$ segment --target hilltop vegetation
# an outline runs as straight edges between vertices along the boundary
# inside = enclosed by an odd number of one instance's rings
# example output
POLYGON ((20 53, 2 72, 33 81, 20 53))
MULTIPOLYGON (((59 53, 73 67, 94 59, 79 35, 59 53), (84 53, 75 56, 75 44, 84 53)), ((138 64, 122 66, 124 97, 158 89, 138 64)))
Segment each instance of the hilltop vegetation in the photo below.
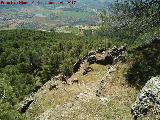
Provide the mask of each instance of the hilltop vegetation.
POLYGON ((160 6, 159 1, 155 0, 143 0, 145 1, 138 0, 134 0, 130 1, 124 0, 125 1, 121 1, 115 2, 110 14, 106 14, 108 13, 104 11, 101 15, 102 21, 103 19, 102 30, 101 28, 102 32, 103 35, 113 37, 120 40, 125 39, 131 42, 132 43, 136 41, 139 44, 143 43, 145 40, 149 40, 153 38, 154 37, 158 37, 159 35, 160 23, 160 19, 159 14, 160 16, 159 10, 160 12, 160 6))
POLYGON ((159 42, 160 34, 160 17, 157 17, 160 15, 159 10, 160 12, 160 6, 159 1, 153 0, 143 0, 145 1, 138 0, 134 0, 130 1, 124 0, 126 1, 118 1, 114 4, 110 14, 106 14, 108 13, 104 11, 101 15, 103 22, 101 26, 101 30, 98 33, 109 38, 115 39, 121 41, 126 41, 130 50, 130 55, 129 55, 133 64, 129 71, 128 72, 128 80, 130 84, 133 84, 139 88, 141 88, 146 82, 149 79, 153 76, 160 74, 159 67, 160 66, 159 61, 160 61, 159 48, 160 40, 159 42), (140 50, 135 49, 137 48, 141 48, 140 50), (141 46, 147 46, 142 48, 141 47, 141 46))

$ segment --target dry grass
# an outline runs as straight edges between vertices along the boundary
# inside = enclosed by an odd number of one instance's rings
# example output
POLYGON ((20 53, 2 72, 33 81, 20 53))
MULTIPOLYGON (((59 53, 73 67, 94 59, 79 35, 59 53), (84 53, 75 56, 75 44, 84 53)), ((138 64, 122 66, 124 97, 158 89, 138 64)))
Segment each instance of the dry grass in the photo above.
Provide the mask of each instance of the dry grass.
POLYGON ((90 90, 87 85, 94 84, 96 84, 95 81, 99 82, 101 78, 106 72, 106 67, 102 65, 95 64, 90 66, 95 70, 91 72, 84 76, 82 75, 83 71, 83 69, 82 69, 71 77, 74 78, 78 78, 81 84, 79 86, 78 84, 68 85, 63 84, 59 86, 58 90, 54 90, 50 91, 49 90, 47 83, 45 87, 43 87, 43 90, 38 91, 38 93, 36 95, 36 99, 35 103, 31 105, 30 109, 27 111, 26 115, 28 118, 29 119, 33 119, 37 117, 44 112, 49 109, 52 108, 56 107, 58 105, 62 105, 66 102, 70 100, 78 94, 85 91, 89 91, 90 90))
POLYGON ((128 86, 125 79, 125 75, 128 68, 128 64, 120 64, 116 71, 112 73, 111 79, 107 79, 107 83, 105 88, 103 91, 103 95, 109 100, 104 102, 100 100, 100 98, 96 96, 89 100, 90 101, 76 100, 75 98, 78 94, 86 92, 95 94, 95 90, 98 89, 99 84, 102 78, 107 73, 106 66, 95 64, 91 65, 91 66, 94 70, 86 75, 82 76, 83 70, 84 69, 82 69, 71 77, 76 78, 80 81, 80 84, 66 85, 61 85, 58 90, 55 90, 49 91, 47 87, 43 88, 45 89, 41 91, 37 94, 37 101, 32 106, 28 112, 27 115, 30 120, 35 118, 42 114, 42 113, 50 109, 50 113, 47 113, 48 117, 49 120, 132 120, 132 117, 130 113, 130 109, 132 104, 135 100, 136 99, 137 91, 133 88, 128 86), (74 105, 70 106, 64 105, 68 103, 72 103, 74 105), (55 106, 60 105, 57 107, 55 106))

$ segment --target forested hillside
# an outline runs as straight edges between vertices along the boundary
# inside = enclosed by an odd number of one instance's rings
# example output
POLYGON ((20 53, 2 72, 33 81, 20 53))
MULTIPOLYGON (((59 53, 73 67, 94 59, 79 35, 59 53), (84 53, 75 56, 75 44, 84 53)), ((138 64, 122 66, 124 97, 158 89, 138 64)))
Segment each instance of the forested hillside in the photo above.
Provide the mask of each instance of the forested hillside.
POLYGON ((141 88, 146 82, 152 76, 159 74, 160 74, 159 69, 159 50, 160 26, 160 6, 159 1, 155 0, 143 0, 145 1, 137 0, 133 0, 129 1, 126 0, 122 1, 116 1, 113 6, 111 11, 109 13, 105 11, 102 12, 101 16, 103 23, 101 24, 101 28, 99 32, 99 34, 100 34, 109 38, 115 39, 119 41, 124 41, 128 43, 128 46, 131 51, 130 52, 130 56, 131 60, 133 63, 132 67, 128 74, 129 79, 129 83, 131 83, 141 88), (141 50, 136 51, 138 50, 135 48, 141 48, 141 50), (142 46, 148 46, 143 48, 142 46))
POLYGON ((134 42, 138 44, 143 44, 143 42, 151 39, 154 37, 155 37, 159 36, 160 28, 160 5, 158 0, 143 0, 145 1, 139 0, 134 0, 128 1, 126 0, 122 1, 124 0, 115 2, 110 13, 108 13, 104 11, 101 15, 102 21, 103 19, 103 23, 101 26, 101 31, 103 35, 118 39, 121 40, 127 39, 126 40, 131 42, 132 43, 134 42))
POLYGON ((96 37, 92 38, 88 38, 76 36, 71 34, 66 34, 60 33, 62 34, 51 32, 46 32, 27 30, 12 30, 8 31, 0 31, 0 78, 1 82, 0 87, 1 102, 0 106, 2 111, 0 114, 0 118, 5 118, 5 120, 13 120, 18 118, 17 113, 13 110, 16 104, 22 100, 23 100, 25 96, 35 91, 43 84, 59 73, 63 73, 69 77, 72 73, 73 65, 78 59, 87 54, 89 50, 94 50, 99 47, 104 47, 104 39, 96 37))

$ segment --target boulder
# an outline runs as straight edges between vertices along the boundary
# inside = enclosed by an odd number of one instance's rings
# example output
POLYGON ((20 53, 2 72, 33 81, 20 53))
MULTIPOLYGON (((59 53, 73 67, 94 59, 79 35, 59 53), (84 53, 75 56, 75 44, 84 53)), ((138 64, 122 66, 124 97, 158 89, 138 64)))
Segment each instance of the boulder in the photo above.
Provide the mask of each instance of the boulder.
POLYGON ((77 83, 78 85, 79 81, 77 78, 75 78, 70 82, 75 83, 77 83))
POLYGON ((73 69, 74 74, 76 72, 77 72, 83 62, 87 61, 88 62, 91 64, 95 63, 105 65, 109 64, 111 65, 115 63, 120 60, 122 59, 120 58, 124 58, 125 55, 126 57, 126 52, 127 50, 125 46, 117 47, 115 46, 111 49, 107 49, 107 50, 104 48, 99 48, 98 51, 97 49, 95 53, 95 51, 91 51, 85 56, 74 64, 73 69))
POLYGON ((134 120, 136 120, 140 117, 144 115, 148 115, 146 114, 151 113, 154 111, 156 118, 156 120, 160 120, 160 76, 156 76, 158 77, 154 77, 149 80, 142 89, 135 102, 131 109, 131 113, 133 116, 134 120))
POLYGON ((96 95, 97 97, 101 97, 102 95, 101 91, 100 90, 96 90, 96 95))
POLYGON ((91 65, 92 64, 96 62, 96 55, 92 55, 87 57, 87 63, 88 61, 91 65))
POLYGON ((115 66, 111 65, 108 67, 108 72, 106 73, 110 74, 116 70, 115 66))
POLYGON ((120 49, 120 51, 127 51, 127 50, 126 46, 121 46, 120 49))
POLYGON ((49 89, 50 91, 54 89, 59 89, 57 88, 58 84, 50 84, 49 89))
POLYGON ((105 103, 109 101, 107 97, 100 97, 100 101, 103 103, 105 103))
POLYGON ((27 97, 23 100, 25 101, 22 101, 19 108, 18 109, 19 112, 21 113, 25 113, 29 107, 30 105, 34 100, 34 98, 32 94, 30 97, 27 97))
POLYGON ((68 85, 70 85, 74 83, 77 83, 78 85, 79 81, 77 78, 69 78, 68 81, 68 85))
POLYGON ((76 73, 79 69, 82 62, 83 61, 79 59, 73 66, 73 72, 76 73))
POLYGON ((60 74, 56 76, 51 79, 51 80, 56 81, 60 81, 64 83, 67 83, 67 79, 65 75, 61 74, 60 74))
POLYGON ((113 48, 106 51, 100 52, 102 53, 97 53, 96 56, 96 63, 99 64, 105 65, 110 64, 111 65, 115 63, 122 57, 126 55, 125 52, 126 54, 126 47, 124 46, 118 47, 114 46, 113 48))
POLYGON ((86 75, 87 73, 92 71, 94 69, 90 67, 86 67, 84 70, 83 75, 86 75))
POLYGON ((118 47, 114 46, 110 51, 110 54, 115 57, 122 56, 123 56, 123 55, 127 50, 128 49, 124 46, 118 47))
POLYGON ((90 51, 88 54, 88 56, 95 55, 97 53, 94 51, 90 51))
POLYGON ((113 63, 114 58, 109 54, 107 53, 103 54, 97 54, 96 57, 96 63, 99 64, 105 65, 109 64, 113 64, 113 63))
POLYGON ((111 49, 111 50, 110 54, 115 57, 118 57, 121 53, 122 50, 120 46, 119 48, 115 46, 111 49))
POLYGON ((98 48, 96 51, 96 53, 103 53, 101 52, 106 51, 106 49, 104 48, 98 48))

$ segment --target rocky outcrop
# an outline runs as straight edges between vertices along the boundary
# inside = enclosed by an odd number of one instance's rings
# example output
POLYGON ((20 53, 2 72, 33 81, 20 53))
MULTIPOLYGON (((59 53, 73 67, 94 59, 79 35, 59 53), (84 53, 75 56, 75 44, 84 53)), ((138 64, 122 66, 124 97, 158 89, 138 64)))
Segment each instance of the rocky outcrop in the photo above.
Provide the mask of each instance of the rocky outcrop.
POLYGON ((51 83, 49 87, 50 92, 52 90, 54 90, 58 89, 58 84, 53 84, 51 83))
POLYGON ((79 70, 81 63, 82 65, 82 60, 80 58, 73 66, 73 72, 75 73, 79 70))
POLYGON ((30 96, 25 98, 21 103, 19 108, 18 109, 19 112, 21 113, 25 113, 29 107, 30 105, 34 100, 34 95, 33 94, 30 96))
POLYGON ((87 58, 87 62, 89 62, 91 64, 95 63, 105 65, 110 64, 110 65, 114 64, 121 58, 125 56, 126 56, 126 54, 127 50, 125 46, 117 47, 115 46, 111 49, 106 50, 104 49, 96 51, 96 54, 89 55, 87 58))
POLYGON ((40 88, 42 89, 39 90, 43 90, 43 88, 44 87, 47 87, 49 91, 53 90, 57 90, 59 86, 63 84, 67 84, 68 82, 66 76, 62 75, 64 74, 60 74, 56 76, 55 76, 52 78, 51 78, 50 82, 49 80, 46 84, 42 85, 44 86, 40 88))
POLYGON ((81 59, 78 60, 73 66, 73 72, 75 73, 80 69, 81 65, 87 61, 88 63, 93 64, 95 63, 105 65, 112 65, 119 61, 121 58, 126 56, 127 50, 125 46, 118 47, 114 46, 113 48, 105 50, 107 49, 103 48, 99 48, 95 51, 91 51, 85 56, 81 59))
POLYGON ((86 67, 84 70, 83 75, 85 75, 89 72, 90 72, 94 70, 90 67, 86 67))
MULTIPOLYGON (((40 90, 43 90, 43 87, 47 87, 49 91, 58 89, 58 86, 62 84, 67 84, 67 80, 66 76, 62 75, 64 74, 60 74, 54 77, 40 88, 40 90)), ((25 98, 20 105, 20 108, 19 106, 18 110, 20 113, 25 113, 34 100, 34 94, 29 95, 31 96, 25 98)))
POLYGON ((99 87, 96 91, 96 96, 99 97, 104 97, 102 93, 103 93, 103 91, 106 87, 108 81, 106 80, 110 79, 111 75, 115 70, 116 72, 116 69, 117 65, 112 66, 112 65, 108 67, 107 74, 102 78, 100 83, 99 86, 99 87))
POLYGON ((134 104, 131 109, 131 112, 135 120, 136 120, 140 117, 144 115, 146 115, 152 112, 154 112, 155 115, 157 120, 160 120, 160 76, 156 76, 158 77, 154 77, 149 80, 143 88, 137 98, 135 103, 134 104))
POLYGON ((92 64, 96 62, 96 55, 91 55, 87 57, 87 63, 88 61, 91 65, 92 64))
POLYGON ((78 84, 79 82, 80 81, 76 78, 70 78, 67 80, 67 84, 70 85, 75 83, 78 84))
POLYGON ((79 80, 76 78, 75 78, 71 81, 73 85, 73 83, 79 83, 79 80))
POLYGON ((114 57, 110 54, 106 52, 105 53, 99 54, 96 55, 96 63, 99 64, 105 65, 110 64, 110 65, 113 64, 114 61, 114 57))
POLYGON ((88 54, 88 56, 95 55, 96 55, 96 52, 94 51, 90 51, 88 54))
POLYGON ((106 51, 106 49, 104 48, 98 48, 96 51, 96 53, 103 53, 101 52, 106 51))
POLYGON ((35 102, 31 105, 28 113, 29 119, 44 120, 60 120, 64 119, 70 120, 74 119, 79 120, 85 119, 86 120, 94 120, 113 119, 113 118, 121 120, 131 120, 132 115, 128 115, 128 110, 130 110, 130 106, 128 106, 132 104, 133 97, 128 97, 128 95, 133 95, 129 92, 133 90, 126 87, 125 84, 125 78, 121 76, 124 72, 124 68, 126 71, 126 65, 121 66, 123 63, 118 62, 117 64, 104 66, 98 64, 88 65, 88 63, 81 66, 79 71, 71 76, 67 81, 67 85, 62 83, 64 76, 60 75, 56 76, 50 81, 46 83, 42 90, 37 93, 35 102), (90 66, 94 71, 89 72, 86 76, 82 76, 84 69, 90 66), (33 114, 32 110, 36 110, 36 113, 33 114), (57 84, 54 84, 56 80, 57 84), (90 114, 90 117, 86 116, 90 114))
POLYGON ((51 80, 57 82, 55 81, 59 81, 63 83, 67 83, 67 79, 65 75, 61 74, 60 74, 56 76, 51 79, 51 80))

